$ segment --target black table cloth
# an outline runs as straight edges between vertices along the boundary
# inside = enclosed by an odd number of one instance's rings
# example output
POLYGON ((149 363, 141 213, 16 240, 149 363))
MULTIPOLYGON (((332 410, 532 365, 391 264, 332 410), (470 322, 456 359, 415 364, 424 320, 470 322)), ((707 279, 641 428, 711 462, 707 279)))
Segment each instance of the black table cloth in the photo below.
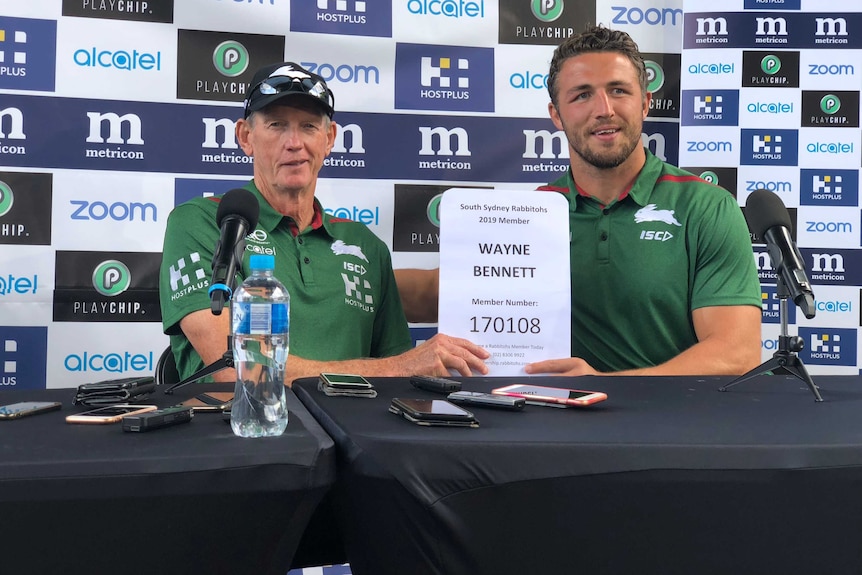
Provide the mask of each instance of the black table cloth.
MULTIPOLYGON (((333 442, 289 390, 289 424, 281 437, 252 439, 236 438, 220 414, 197 413, 191 422, 144 433, 123 432, 120 424, 99 425, 67 424, 64 416, 89 408, 71 405, 75 389, 0 392, 0 404, 37 400, 63 401, 63 410, 0 423, 0 573, 19 574, 77 573, 176 574, 284 574, 289 570, 296 547, 313 511, 334 480, 335 462, 333 442)), ((143 402, 167 407, 205 390, 233 390, 232 385, 190 385, 171 397, 158 391, 143 402)))
MULTIPOLYGON (((610 399, 586 409, 527 406, 523 413, 474 408, 481 428, 421 428, 386 411, 391 397, 442 397, 413 388, 405 378, 371 378, 380 395, 375 399, 328 397, 316 390, 316 379, 297 380, 293 390, 335 441, 339 456, 334 506, 354 575, 417 573, 461 574, 604 573, 672 574, 859 573, 862 566, 862 378, 846 376, 816 377, 825 401, 817 404, 805 383, 791 376, 762 376, 721 393, 716 389, 732 378, 634 377, 532 378, 531 383, 605 391, 610 399)), ((464 378, 464 390, 482 391, 525 380, 512 378, 464 378)))

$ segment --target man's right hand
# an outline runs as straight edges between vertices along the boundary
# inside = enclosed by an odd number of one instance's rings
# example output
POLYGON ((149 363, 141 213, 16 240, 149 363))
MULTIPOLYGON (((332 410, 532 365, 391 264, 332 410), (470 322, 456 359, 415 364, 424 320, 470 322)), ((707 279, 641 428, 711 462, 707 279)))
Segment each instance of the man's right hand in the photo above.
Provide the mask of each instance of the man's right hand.
POLYGON ((470 376, 476 373, 484 375, 489 371, 484 362, 491 355, 485 349, 465 339, 453 337, 438 333, 433 337, 416 347, 397 356, 390 358, 398 362, 398 371, 406 375, 420 374, 440 376, 453 375, 450 370, 454 370, 462 376, 470 376))

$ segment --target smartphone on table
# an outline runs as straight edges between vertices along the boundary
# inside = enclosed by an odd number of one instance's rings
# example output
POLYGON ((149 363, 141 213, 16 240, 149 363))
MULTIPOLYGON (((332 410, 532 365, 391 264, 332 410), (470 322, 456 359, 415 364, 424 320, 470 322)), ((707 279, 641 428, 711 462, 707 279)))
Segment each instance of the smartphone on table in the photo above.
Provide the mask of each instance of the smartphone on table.
POLYGON ((360 375, 351 374, 320 373, 319 378, 321 383, 333 389, 352 390, 363 390, 372 389, 373 385, 364 377, 360 375))
POLYGON ((478 427, 479 423, 472 412, 442 399, 428 399, 392 398, 389 411, 419 425, 432 426, 451 426, 478 427))
POLYGON ((157 410, 157 405, 146 405, 116 404, 97 408, 76 414, 73 414, 66 417, 66 422, 71 423, 96 424, 105 424, 120 422, 124 416, 135 415, 157 410))
POLYGON ((196 412, 222 412, 230 409, 234 398, 234 392, 206 392, 184 401, 179 405, 190 407, 196 412))
POLYGON ((525 384, 516 384, 492 390, 492 394, 525 398, 527 404, 563 407, 573 406, 578 407, 585 407, 606 400, 608 396, 603 392, 580 390, 525 384))
POLYGON ((456 404, 479 407, 487 407, 517 411, 522 410, 527 401, 521 397, 469 391, 458 391, 449 394, 447 397, 448 401, 456 404))
POLYGON ((37 401, 31 401, 27 402, 21 402, 0 406, 0 420, 15 419, 31 415, 58 410, 62 407, 60 402, 37 401))

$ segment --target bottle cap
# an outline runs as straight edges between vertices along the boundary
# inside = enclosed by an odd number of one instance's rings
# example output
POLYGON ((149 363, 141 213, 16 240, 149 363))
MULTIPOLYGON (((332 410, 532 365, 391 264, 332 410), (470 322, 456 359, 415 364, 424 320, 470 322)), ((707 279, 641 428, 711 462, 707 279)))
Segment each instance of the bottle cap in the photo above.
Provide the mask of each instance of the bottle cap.
POLYGON ((274 255, 255 254, 250 256, 249 264, 251 270, 274 270, 274 255))

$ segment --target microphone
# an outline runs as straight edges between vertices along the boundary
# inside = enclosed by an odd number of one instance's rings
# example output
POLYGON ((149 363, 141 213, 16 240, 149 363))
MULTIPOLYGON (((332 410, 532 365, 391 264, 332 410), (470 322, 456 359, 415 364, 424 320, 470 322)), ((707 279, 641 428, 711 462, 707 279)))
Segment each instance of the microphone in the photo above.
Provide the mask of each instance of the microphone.
POLYGON ((259 217, 260 207, 257 199, 253 193, 245 189, 237 188, 229 191, 222 197, 216 215, 216 222, 220 229, 220 236, 216 245, 212 261, 212 277, 208 293, 211 299, 211 310, 214 315, 220 315, 225 303, 231 297, 235 278, 237 261, 241 262, 245 246, 245 236, 256 227, 259 217))
POLYGON ((813 292, 805 271, 805 266, 800 253, 791 236, 792 225, 789 214, 781 199, 774 193, 765 189, 758 189, 748 196, 746 203, 746 217, 752 231, 765 241, 772 264, 796 305, 801 309, 807 319, 813 318, 816 312, 813 292))

